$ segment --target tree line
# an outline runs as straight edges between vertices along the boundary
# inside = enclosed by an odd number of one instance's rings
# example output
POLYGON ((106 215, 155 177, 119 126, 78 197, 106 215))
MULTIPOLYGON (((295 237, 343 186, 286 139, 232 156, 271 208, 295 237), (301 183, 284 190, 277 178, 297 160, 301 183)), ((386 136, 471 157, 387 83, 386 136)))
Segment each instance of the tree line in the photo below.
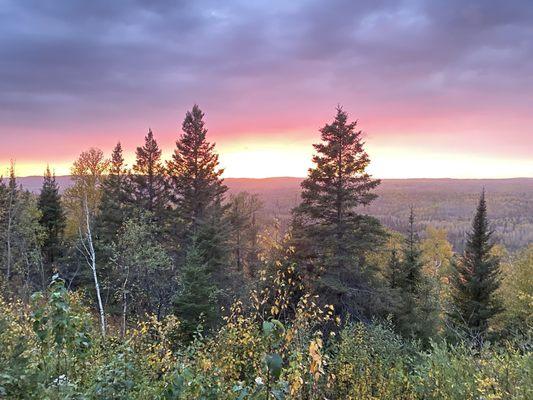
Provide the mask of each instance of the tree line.
MULTIPOLYGON (((526 304, 519 302, 513 275, 505 267, 508 257, 498 252, 487 217, 485 193, 481 193, 464 253, 453 254, 444 231, 430 228, 423 242, 416 230, 416 210, 411 207, 406 236, 390 230, 362 211, 374 201, 380 181, 367 174, 370 158, 363 147, 362 132, 340 106, 333 120, 320 130, 320 142, 314 145, 313 165, 302 184, 301 203, 293 209, 288 230, 260 220, 261 203, 257 196, 245 192, 228 196, 215 145, 208 140, 203 111, 196 105, 186 113, 171 159, 165 162, 154 134, 149 130, 131 168, 126 167, 120 142, 108 160, 100 149, 92 148, 82 152, 72 166, 73 185, 61 195, 54 174, 47 167, 40 195, 34 196, 18 186, 13 164, 7 182, 0 185, 0 225, 3 297, 28 300, 34 291, 45 290, 53 276, 60 276, 69 290, 83 292, 95 307, 102 336, 117 330, 124 336, 130 327, 152 315, 159 320, 173 314, 181 321, 178 335, 186 341, 217 327, 236 300, 251 307, 251 290, 277 287, 288 300, 281 308, 274 297, 263 300, 278 320, 290 322, 303 295, 316 295, 320 304, 331 309, 338 318, 369 323, 374 320, 390 320, 398 334, 427 343, 439 336, 467 337, 478 344, 500 331, 530 324, 526 304), (503 322, 497 316, 512 315, 503 322)), ((323 329, 335 331, 333 322, 323 329)))

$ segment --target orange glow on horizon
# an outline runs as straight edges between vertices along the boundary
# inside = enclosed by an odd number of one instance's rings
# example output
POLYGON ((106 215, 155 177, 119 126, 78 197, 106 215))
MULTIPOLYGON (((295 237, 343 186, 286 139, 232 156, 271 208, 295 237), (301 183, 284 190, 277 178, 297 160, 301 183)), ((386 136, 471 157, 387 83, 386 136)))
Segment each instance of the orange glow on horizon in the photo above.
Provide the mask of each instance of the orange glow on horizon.
MULTIPOLYGON (((533 176, 533 160, 473 156, 468 154, 444 152, 415 151, 411 148, 385 147, 382 143, 374 145, 368 140, 366 147, 372 161, 368 169, 373 176, 381 178, 494 178, 529 177, 533 176)), ((220 155, 220 164, 224 171, 224 177, 261 178, 282 176, 305 177, 312 163, 313 148, 311 142, 296 142, 286 143, 280 140, 270 141, 253 138, 247 139, 217 144, 217 150, 220 155)), ((15 160, 16 176, 42 176, 47 164, 58 176, 69 174, 72 163, 77 155, 70 160, 47 161, 15 160)), ((135 158, 135 153, 128 148, 125 152, 126 165, 131 166, 135 158)), ((0 160, 1 172, 4 177, 8 175, 9 160, 0 160)), ((172 150, 165 148, 162 155, 165 160, 171 158, 172 150)), ((110 149, 105 153, 110 154, 110 149)))

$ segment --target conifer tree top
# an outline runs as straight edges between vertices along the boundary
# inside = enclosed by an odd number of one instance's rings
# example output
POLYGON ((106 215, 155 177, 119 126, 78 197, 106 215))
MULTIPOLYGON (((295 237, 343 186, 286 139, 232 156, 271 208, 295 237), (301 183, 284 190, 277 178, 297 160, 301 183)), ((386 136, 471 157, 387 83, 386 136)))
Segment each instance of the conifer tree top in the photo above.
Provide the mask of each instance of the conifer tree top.
POLYGON ((132 169, 137 173, 140 174, 152 175, 160 172, 159 169, 161 168, 160 163, 162 151, 159 147, 150 128, 145 138, 145 142, 143 146, 136 149, 136 162, 132 169))
POLYGON ((113 150, 111 160, 110 174, 119 175, 123 173, 124 160, 122 147, 120 142, 118 142, 113 150))
POLYGON ((357 121, 349 122, 347 113, 339 106, 336 110, 336 115, 333 122, 324 126, 320 131, 322 142, 314 145, 316 153, 313 157, 314 167, 310 169, 308 177, 302 184, 302 206, 316 216, 325 215, 322 213, 331 207, 335 208, 336 218, 340 219, 344 215, 352 213, 355 206, 368 204, 377 196, 370 191, 378 186, 381 181, 372 179, 366 170, 371 160, 363 147, 364 143, 361 137, 362 131, 356 129, 357 121))

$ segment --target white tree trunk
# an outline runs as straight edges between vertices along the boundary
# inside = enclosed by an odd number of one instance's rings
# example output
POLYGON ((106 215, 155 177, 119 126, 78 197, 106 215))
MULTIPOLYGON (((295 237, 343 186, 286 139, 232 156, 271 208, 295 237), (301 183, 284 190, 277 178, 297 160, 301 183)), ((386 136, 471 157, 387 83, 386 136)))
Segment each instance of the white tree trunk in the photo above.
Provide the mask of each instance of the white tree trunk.
POLYGON ((89 211, 87 201, 87 197, 85 197, 84 206, 85 210, 86 224, 86 232, 88 247, 87 249, 88 253, 88 262, 93 274, 94 283, 96 292, 99 312, 100 316, 100 321, 102 337, 106 335, 106 327, 104 310, 102 301, 101 296, 100 288, 98 280, 96 264, 96 255, 93 243, 89 211))
POLYGON ((10 280, 11 273, 12 259, 12 242, 11 238, 12 228, 13 215, 14 189, 11 189, 10 191, 8 209, 8 223, 6 236, 7 252, 7 262, 6 281, 10 280))
POLYGON ((123 300, 122 321, 122 336, 125 337, 126 333, 127 310, 127 284, 129 276, 129 268, 127 268, 127 272, 126 277, 123 284, 123 300))

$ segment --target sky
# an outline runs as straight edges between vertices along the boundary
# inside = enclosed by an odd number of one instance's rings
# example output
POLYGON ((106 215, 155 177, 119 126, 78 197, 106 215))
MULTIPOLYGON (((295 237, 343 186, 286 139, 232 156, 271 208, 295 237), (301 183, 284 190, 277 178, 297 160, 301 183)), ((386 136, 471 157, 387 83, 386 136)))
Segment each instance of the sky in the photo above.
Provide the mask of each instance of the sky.
POLYGON ((305 176, 311 164, 312 144, 320 140, 318 130, 333 118, 337 106, 341 104, 364 133, 365 147, 372 161, 368 171, 380 178, 442 177, 475 178, 533 177, 533 1, 524 0, 369 1, 306 0, 224 1, 60 0, 0 0, 0 167, 3 174, 13 159, 19 176, 40 175, 48 163, 58 175, 68 174, 71 163, 80 152, 92 146, 109 153, 120 140, 131 164, 136 146, 141 145, 150 127, 168 159, 172 152, 186 111, 196 103, 205 111, 209 140, 215 142, 226 177, 305 176))

